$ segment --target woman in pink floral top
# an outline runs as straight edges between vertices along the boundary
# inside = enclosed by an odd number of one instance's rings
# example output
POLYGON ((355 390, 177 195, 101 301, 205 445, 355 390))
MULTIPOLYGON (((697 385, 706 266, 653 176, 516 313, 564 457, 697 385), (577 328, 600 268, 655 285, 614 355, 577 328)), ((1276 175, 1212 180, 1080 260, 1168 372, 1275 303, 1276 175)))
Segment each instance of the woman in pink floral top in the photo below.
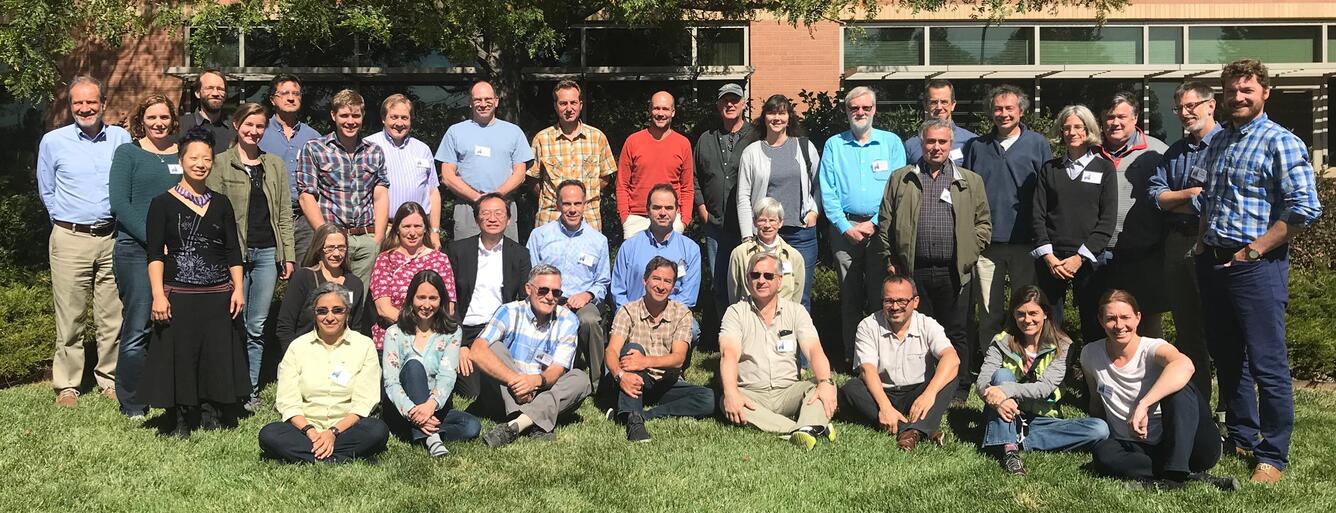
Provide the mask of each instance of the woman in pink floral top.
POLYGON ((417 202, 407 202, 402 205, 395 214, 390 232, 382 244, 382 251, 377 257, 374 264, 369 289, 377 315, 372 331, 373 339, 378 350, 382 349, 385 330, 399 320, 401 308, 405 301, 409 283, 418 272, 427 269, 436 271, 444 282, 449 299, 443 310, 453 315, 456 298, 455 283, 452 267, 446 255, 435 248, 427 235, 433 229, 423 208, 417 202))

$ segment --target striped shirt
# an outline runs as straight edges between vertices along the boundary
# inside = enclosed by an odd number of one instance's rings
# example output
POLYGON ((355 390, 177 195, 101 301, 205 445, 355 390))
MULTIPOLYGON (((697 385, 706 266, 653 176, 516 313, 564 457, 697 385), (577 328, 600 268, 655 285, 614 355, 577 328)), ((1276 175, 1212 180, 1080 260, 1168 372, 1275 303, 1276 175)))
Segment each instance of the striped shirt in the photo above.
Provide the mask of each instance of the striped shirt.
POLYGON ((527 298, 505 304, 498 308, 489 324, 479 336, 489 343, 500 342, 507 348, 519 372, 530 375, 539 374, 548 366, 555 365, 568 369, 572 366, 575 354, 579 321, 576 315, 567 308, 558 306, 544 323, 539 324, 527 298))
POLYGON ((374 225, 374 191, 376 187, 390 187, 385 169, 386 155, 378 146, 359 140, 357 147, 350 153, 341 148, 335 132, 308 142, 304 147, 298 161, 298 168, 296 174, 298 192, 314 195, 325 221, 344 227, 365 227, 374 225))
MULTIPOLYGON (((674 342, 690 343, 691 337, 692 315, 690 310, 680 302, 669 300, 666 307, 657 319, 653 318, 646 307, 643 298, 624 305, 616 314, 612 325, 611 334, 623 336, 625 342, 638 344, 644 348, 644 355, 652 357, 671 355, 674 342)), ((674 369, 648 368, 649 375, 661 380, 666 371, 674 369)))
POLYGON ((431 190, 439 186, 439 181, 436 171, 433 153, 424 142, 408 135, 401 144, 395 144, 389 134, 382 131, 364 138, 364 142, 370 143, 380 147, 385 156, 385 171, 390 184, 388 198, 388 215, 392 217, 401 205, 410 201, 416 202, 424 208, 426 212, 432 212, 434 207, 431 203, 431 190))
POLYGON ((601 202, 602 178, 615 174, 617 167, 606 136, 597 128, 582 123, 574 137, 568 137, 556 126, 546 127, 532 139, 532 151, 535 159, 527 172, 527 176, 540 179, 538 202, 535 226, 541 226, 560 217, 556 186, 565 180, 574 179, 583 183, 587 192, 587 201, 584 214, 586 221, 597 230, 601 230, 601 202))
POLYGON ((1315 177, 1304 142, 1263 113, 1238 128, 1227 122, 1222 132, 1212 141, 1205 160, 1208 173, 1203 211, 1207 223, 1201 240, 1207 245, 1225 248, 1239 247, 1251 243, 1277 221, 1299 226, 1309 226, 1322 214, 1315 186, 1315 177))

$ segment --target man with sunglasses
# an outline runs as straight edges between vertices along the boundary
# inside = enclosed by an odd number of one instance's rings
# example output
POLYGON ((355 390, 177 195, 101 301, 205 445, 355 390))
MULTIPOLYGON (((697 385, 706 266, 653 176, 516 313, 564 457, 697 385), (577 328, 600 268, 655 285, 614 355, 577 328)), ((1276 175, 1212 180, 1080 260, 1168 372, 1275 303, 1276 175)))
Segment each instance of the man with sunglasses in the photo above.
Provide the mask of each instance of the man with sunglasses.
POLYGON ((550 439, 560 414, 575 409, 590 392, 588 378, 583 371, 571 368, 576 350, 577 319, 575 314, 557 305, 563 293, 561 272, 549 264, 535 264, 525 286, 526 299, 504 304, 496 311, 486 329, 469 345, 472 364, 484 373, 478 401, 493 412, 498 406, 504 410, 504 420, 484 435, 484 441, 493 449, 510 443, 524 433, 537 438, 550 439))
POLYGON ((719 341, 721 354, 719 375, 723 391, 722 409, 729 421, 735 424, 748 424, 764 431, 786 436, 790 442, 807 450, 812 449, 818 437, 834 441, 837 436, 830 420, 836 408, 836 389, 831 379, 832 373, 811 317, 801 304, 779 297, 780 279, 780 260, 772 253, 757 253, 748 261, 749 297, 730 306, 723 317, 719 341), (800 354, 810 363, 815 379, 802 380, 800 354))
MULTIPOLYGON (((534 159, 532 149, 522 130, 514 124, 497 118, 496 111, 499 105, 499 98, 491 84, 480 80, 470 90, 470 119, 455 124, 447 128, 434 159, 440 163, 440 180, 455 196, 452 237, 456 240, 477 235, 480 230, 475 221, 473 207, 483 194, 495 191, 508 198, 525 181, 527 163, 534 159)), ((512 198, 508 203, 510 221, 505 232, 507 237, 518 240, 515 205, 512 198)))
POLYGON ((914 280, 902 275, 891 275, 884 279, 882 287, 882 310, 867 317, 859 324, 856 338, 858 363, 863 379, 849 381, 840 389, 846 403, 851 404, 864 420, 896 437, 898 448, 911 452, 925 436, 938 445, 942 444, 941 419, 953 397, 960 360, 942 326, 930 317, 915 311, 919 302, 914 280))

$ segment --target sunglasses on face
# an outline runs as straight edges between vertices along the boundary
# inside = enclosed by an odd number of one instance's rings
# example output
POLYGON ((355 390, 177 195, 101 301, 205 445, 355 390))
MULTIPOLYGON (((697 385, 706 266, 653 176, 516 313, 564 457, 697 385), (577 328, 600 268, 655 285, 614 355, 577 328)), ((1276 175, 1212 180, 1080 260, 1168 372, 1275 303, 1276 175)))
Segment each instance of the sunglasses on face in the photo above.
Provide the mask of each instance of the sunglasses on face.
POLYGON ((765 272, 751 272, 750 276, 752 280, 763 279, 767 281, 775 280, 776 275, 775 273, 765 272))
POLYGON ((316 315, 323 316, 332 314, 338 316, 343 315, 347 313, 347 308, 342 306, 337 306, 335 307, 317 307, 315 310, 316 315))
POLYGON ((558 288, 542 287, 538 287, 536 291, 537 297, 545 297, 550 294, 557 298, 561 298, 563 295, 563 290, 558 288))

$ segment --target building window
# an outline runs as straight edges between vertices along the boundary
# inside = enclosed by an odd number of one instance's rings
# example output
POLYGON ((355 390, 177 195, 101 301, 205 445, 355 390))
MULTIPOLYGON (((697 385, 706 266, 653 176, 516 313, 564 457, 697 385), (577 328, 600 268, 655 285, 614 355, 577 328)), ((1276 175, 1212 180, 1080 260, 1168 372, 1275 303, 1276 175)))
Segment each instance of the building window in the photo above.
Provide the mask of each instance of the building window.
POLYGON ((245 65, 249 67, 344 67, 357 65, 357 38, 349 34, 336 34, 329 41, 290 43, 281 42, 277 35, 266 29, 257 29, 249 32, 246 37, 245 65))
POLYGON ((1040 27, 1040 63, 1056 65, 1081 64, 1141 64, 1143 59, 1143 29, 1139 27, 1124 27, 1107 26, 1103 27, 1040 27))
POLYGON ((745 31, 741 28, 710 28, 697 28, 697 55, 698 65, 705 66, 744 66, 746 61, 745 50, 745 31))
POLYGON ((192 66, 213 68, 232 67, 240 66, 241 54, 240 50, 241 32, 235 29, 228 29, 220 32, 220 40, 216 43, 200 41, 200 43, 206 45, 205 53, 197 58, 191 54, 192 66))
POLYGON ((1181 26, 1154 26, 1149 28, 1149 64, 1183 64, 1183 31, 1181 26))
POLYGON ((653 28, 588 28, 585 33, 586 42, 585 47, 587 66, 617 66, 636 67, 687 66, 691 65, 691 36, 687 30, 664 30, 653 28))
POLYGON ((1244 58, 1253 58, 1269 63, 1290 63, 1319 62, 1321 54, 1320 26, 1227 26, 1223 27, 1201 26, 1191 26, 1189 30, 1190 45, 1189 64, 1223 64, 1244 58))
POLYGON ((924 28, 902 28, 870 27, 864 29, 860 35, 857 30, 845 30, 844 35, 844 67, 849 68, 863 66, 912 66, 923 65, 923 54, 924 28))
POLYGON ((1033 63, 1034 31, 1032 27, 998 26, 985 26, 981 27, 932 27, 929 32, 930 42, 929 65, 1025 65, 1033 63))

